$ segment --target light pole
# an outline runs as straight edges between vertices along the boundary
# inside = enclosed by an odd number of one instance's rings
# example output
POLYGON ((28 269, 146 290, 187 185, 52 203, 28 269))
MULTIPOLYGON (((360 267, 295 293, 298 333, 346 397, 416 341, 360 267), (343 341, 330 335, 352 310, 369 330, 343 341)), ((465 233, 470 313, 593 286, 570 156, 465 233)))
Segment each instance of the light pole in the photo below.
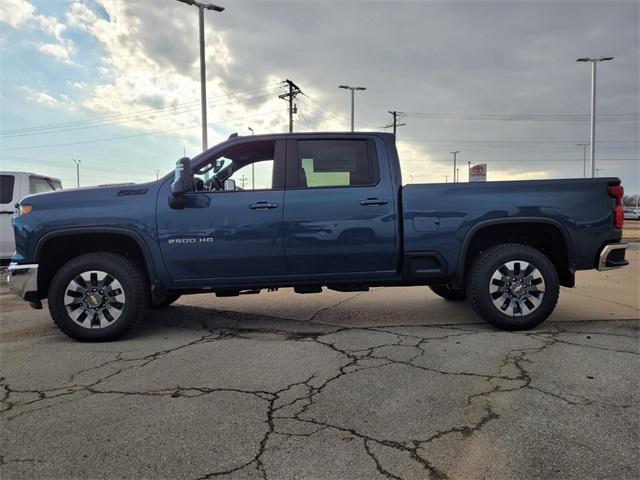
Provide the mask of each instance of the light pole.
POLYGON ((445 183, 449 183, 448 182, 449 175, 444 175, 445 179, 445 183))
POLYGON ((592 177, 595 177, 596 168, 595 167, 595 133, 596 111, 596 67, 598 62, 606 61, 610 61, 614 59, 614 57, 600 57, 598 58, 582 57, 575 60, 579 62, 591 62, 592 66, 591 104, 591 133, 590 146, 591 168, 592 177))
POLYGON ((456 183, 457 181, 457 175, 456 177, 457 170, 456 166, 457 158, 457 154, 461 152, 462 151, 454 151, 449 153, 453 154, 453 183, 456 183))
POLYGON ((357 90, 363 91, 366 90, 366 87, 353 87, 346 85, 340 85, 339 88, 351 90, 351 132, 354 132, 354 92, 357 90))
POLYGON ((79 171, 81 160, 73 159, 72 160, 76 165, 77 183, 77 188, 80 188, 79 171))
POLYGON ((156 174, 156 180, 160 179, 159 178, 159 169, 154 169, 154 170, 156 174))
POLYGON ((470 182, 470 173, 471 163, 470 161, 466 162, 468 163, 468 182, 470 182))
POLYGON ((583 178, 586 178, 586 165, 587 163, 586 158, 586 154, 587 148, 589 145, 589 143, 579 143, 581 144, 576 144, 576 146, 583 147, 583 178))
MULTIPOLYGON (((252 162, 251 166, 252 176, 252 190, 255 190, 255 162, 252 162)), ((248 127, 248 130, 251 131, 251 132, 252 137, 255 133, 253 128, 252 127, 248 127)))
POLYGON ((224 7, 219 6, 212 4, 201 3, 194 0, 176 0, 180 2, 197 7, 199 11, 199 32, 200 54, 200 69, 201 91, 202 125, 202 147, 204 152, 208 148, 207 133, 207 119, 206 96, 206 75, 205 54, 204 31, 204 10, 212 10, 218 12, 224 11, 224 7))

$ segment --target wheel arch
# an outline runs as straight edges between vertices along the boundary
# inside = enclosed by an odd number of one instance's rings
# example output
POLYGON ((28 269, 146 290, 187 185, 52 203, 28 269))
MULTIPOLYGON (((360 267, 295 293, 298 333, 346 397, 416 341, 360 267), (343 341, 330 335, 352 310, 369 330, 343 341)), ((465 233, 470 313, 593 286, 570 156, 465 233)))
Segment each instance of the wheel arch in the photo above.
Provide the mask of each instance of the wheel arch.
POLYGON ((141 234, 131 229, 120 227, 80 227, 76 228, 67 228, 46 233, 37 242, 34 255, 35 262, 39 264, 38 281, 38 290, 40 298, 45 298, 49 284, 58 269, 68 260, 82 254, 101 251, 122 254, 135 260, 142 268, 152 286, 157 283, 157 274, 151 253, 141 234), (70 249, 74 249, 83 240, 96 242, 91 245, 66 253, 62 247, 68 245, 70 249), (55 253, 59 254, 52 258, 48 256, 55 253))
MULTIPOLYGON (((466 273, 475 253, 473 249, 474 243, 484 232, 497 231, 501 226, 513 233, 521 224, 524 232, 531 228, 538 226, 544 227, 538 232, 533 234, 533 238, 520 234, 524 242, 515 242, 528 244, 536 247, 536 240, 540 240, 542 232, 554 231, 563 244, 556 245, 550 258, 558 270, 562 286, 574 287, 575 281, 575 262, 572 242, 566 229, 562 223, 556 219, 540 217, 510 217, 486 220, 479 222, 470 228, 464 238, 457 262, 455 280, 458 285, 463 285, 466 273), (533 240, 529 244, 526 240, 533 240)), ((514 243, 508 237, 503 240, 494 242, 493 244, 504 243, 514 243)))

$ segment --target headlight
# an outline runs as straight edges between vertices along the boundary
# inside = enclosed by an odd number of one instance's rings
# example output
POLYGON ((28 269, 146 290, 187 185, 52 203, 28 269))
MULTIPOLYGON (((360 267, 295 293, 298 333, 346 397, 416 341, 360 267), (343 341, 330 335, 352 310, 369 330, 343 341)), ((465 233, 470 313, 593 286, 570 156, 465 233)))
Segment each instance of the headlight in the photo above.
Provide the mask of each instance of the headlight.
POLYGON ((15 212, 19 215, 26 215, 32 212, 32 205, 27 205, 29 204, 21 205, 23 204, 19 205, 18 204, 17 212, 15 212))

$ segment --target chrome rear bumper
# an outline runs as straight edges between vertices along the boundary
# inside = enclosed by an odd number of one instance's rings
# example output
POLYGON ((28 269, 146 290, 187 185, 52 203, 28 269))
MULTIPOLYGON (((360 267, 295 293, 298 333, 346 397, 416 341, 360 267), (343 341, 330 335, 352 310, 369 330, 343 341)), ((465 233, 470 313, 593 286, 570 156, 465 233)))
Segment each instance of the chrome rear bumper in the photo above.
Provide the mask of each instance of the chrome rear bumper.
POLYGON ((622 267, 628 265, 629 261, 625 259, 625 252, 629 244, 621 243, 617 243, 615 244, 609 244, 604 246, 600 253, 597 268, 598 271, 604 271, 622 267))

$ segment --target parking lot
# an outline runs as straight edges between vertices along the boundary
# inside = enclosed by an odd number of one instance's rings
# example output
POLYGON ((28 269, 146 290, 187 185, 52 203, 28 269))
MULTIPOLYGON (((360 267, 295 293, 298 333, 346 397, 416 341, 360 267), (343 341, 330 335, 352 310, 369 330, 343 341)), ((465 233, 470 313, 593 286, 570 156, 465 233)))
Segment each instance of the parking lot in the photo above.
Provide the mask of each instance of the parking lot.
POLYGON ((31 478, 431 478, 435 479, 508 478, 636 478, 640 467, 639 292, 640 243, 633 243, 628 254, 632 266, 612 272, 579 272, 577 289, 562 289, 558 308, 549 321, 532 331, 518 333, 500 332, 480 322, 465 303, 448 303, 421 287, 401 289, 379 288, 363 294, 329 292, 304 296, 285 291, 232 298, 216 298, 209 294, 184 297, 174 306, 150 313, 142 326, 121 342, 82 345, 56 331, 45 310, 35 311, 5 295, 1 323, 2 394, 0 475, 4 479, 31 478))

